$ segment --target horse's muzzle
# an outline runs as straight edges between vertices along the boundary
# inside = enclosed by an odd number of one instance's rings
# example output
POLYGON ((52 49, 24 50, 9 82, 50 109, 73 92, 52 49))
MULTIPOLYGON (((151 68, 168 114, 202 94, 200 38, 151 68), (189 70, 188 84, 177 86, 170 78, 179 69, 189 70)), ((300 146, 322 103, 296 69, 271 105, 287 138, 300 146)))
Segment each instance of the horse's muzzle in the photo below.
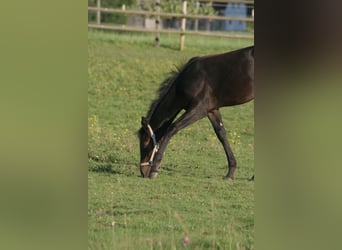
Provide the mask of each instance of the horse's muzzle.
POLYGON ((146 162, 145 164, 143 163, 140 164, 140 168, 141 176, 144 178, 149 176, 151 169, 151 164, 146 164, 147 163, 149 162, 146 162))
POLYGON ((156 171, 151 171, 152 169, 152 164, 148 164, 148 162, 144 163, 146 164, 142 164, 141 163, 140 168, 141 175, 143 178, 148 177, 152 179, 156 178, 158 176, 158 172, 156 171))

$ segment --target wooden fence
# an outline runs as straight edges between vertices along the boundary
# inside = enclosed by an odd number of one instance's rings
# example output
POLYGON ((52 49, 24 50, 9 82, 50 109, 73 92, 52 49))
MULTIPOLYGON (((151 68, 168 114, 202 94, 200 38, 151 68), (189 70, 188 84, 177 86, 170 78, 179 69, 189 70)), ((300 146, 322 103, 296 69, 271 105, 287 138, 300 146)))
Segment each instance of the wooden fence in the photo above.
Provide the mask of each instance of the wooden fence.
MULTIPOLYGON (((221 32, 196 31, 186 30, 186 19, 193 19, 198 20, 202 19, 206 20, 235 21, 254 22, 254 17, 239 17, 217 16, 199 15, 187 14, 187 1, 182 1, 182 13, 166 13, 160 12, 160 8, 158 8, 158 2, 160 5, 160 1, 157 1, 157 6, 156 11, 132 10, 126 10, 124 5, 122 9, 106 8, 101 8, 101 0, 97 0, 97 7, 92 7, 88 6, 88 12, 96 12, 96 23, 88 23, 89 28, 108 30, 139 32, 146 32, 155 33, 155 46, 159 46, 159 33, 180 34, 180 51, 184 48, 185 34, 217 37, 237 38, 248 39, 254 39, 254 33, 243 33, 221 32), (101 23, 101 13, 111 13, 122 14, 126 16, 131 15, 135 16, 154 17, 155 19, 155 28, 151 29, 152 28, 133 27, 125 25, 105 24, 101 23), (181 19, 181 29, 160 29, 160 19, 161 17, 181 19)), ((247 3, 254 3, 254 1, 242 0, 218 0, 219 2, 226 3, 230 2, 247 3)))

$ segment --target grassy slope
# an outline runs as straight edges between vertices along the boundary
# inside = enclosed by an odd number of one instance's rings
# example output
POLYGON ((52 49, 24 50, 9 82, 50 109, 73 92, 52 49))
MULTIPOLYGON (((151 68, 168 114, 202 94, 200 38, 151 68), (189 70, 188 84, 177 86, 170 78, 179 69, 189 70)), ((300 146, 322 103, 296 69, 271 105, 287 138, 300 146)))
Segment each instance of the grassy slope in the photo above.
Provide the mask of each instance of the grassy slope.
POLYGON ((182 52, 177 51, 178 43, 178 36, 161 35, 161 48, 156 49, 152 47, 153 35, 131 34, 112 34, 90 31, 88 36, 89 52, 89 90, 88 94, 89 110, 89 210, 89 249, 96 249, 165 249, 182 248, 182 240, 185 235, 190 236, 189 249, 254 249, 254 184, 245 180, 253 174, 254 131, 253 126, 253 102, 240 106, 221 109, 228 136, 240 167, 237 172, 235 183, 228 183, 222 180, 227 171, 225 154, 208 120, 204 119, 179 132, 171 141, 166 151, 162 164, 162 171, 155 181, 139 178, 138 162, 139 158, 138 143, 135 133, 139 129, 141 116, 145 115, 160 83, 175 66, 185 62, 192 56, 223 52, 250 45, 253 41, 214 38, 186 37, 186 49, 182 52))

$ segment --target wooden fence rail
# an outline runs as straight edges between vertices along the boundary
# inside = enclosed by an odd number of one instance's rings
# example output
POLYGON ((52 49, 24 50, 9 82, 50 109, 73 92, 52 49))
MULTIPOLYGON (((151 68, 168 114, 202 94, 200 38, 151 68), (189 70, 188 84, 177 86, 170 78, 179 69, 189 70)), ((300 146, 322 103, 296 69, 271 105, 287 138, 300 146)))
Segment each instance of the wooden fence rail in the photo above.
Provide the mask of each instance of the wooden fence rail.
MULTIPOLYGON (((206 20, 235 21, 254 22, 254 17, 237 17, 217 16, 199 15, 187 14, 187 1, 183 1, 182 6, 182 13, 165 13, 158 11, 130 10, 123 9, 105 8, 101 8, 101 1, 97 0, 97 7, 92 7, 88 6, 88 12, 97 12, 96 19, 96 24, 88 23, 88 27, 91 28, 109 30, 125 31, 138 32, 150 32, 156 34, 156 41, 155 45, 158 46, 159 44, 159 33, 180 34, 180 50, 184 49, 185 34, 219 37, 251 39, 255 38, 253 34, 232 33, 216 32, 210 32, 190 31, 185 29, 186 19, 193 19, 197 20, 202 19, 206 20), (156 17, 156 29, 151 29, 135 27, 129 27, 125 25, 117 25, 101 24, 101 13, 113 13, 127 15, 136 15, 148 17, 156 17), (180 30, 172 29, 160 29, 160 17, 175 18, 181 19, 182 26, 180 30)), ((240 1, 245 3, 248 1, 240 1)))
POLYGON ((219 16, 197 15, 190 14, 172 13, 167 13, 159 12, 161 13, 151 11, 135 10, 124 10, 120 9, 106 8, 88 7, 88 11, 98 12, 99 11, 105 13, 118 13, 126 15, 134 15, 151 16, 172 17, 178 18, 195 19, 204 19, 230 21, 228 20, 235 21, 239 21, 254 22, 254 18, 252 17, 235 17, 219 16))
MULTIPOLYGON (((161 29, 157 32, 163 33, 174 34, 182 34, 197 35, 215 37, 237 38, 253 39, 255 37, 251 34, 236 34, 217 32, 207 32, 193 31, 187 30, 183 32, 179 30, 173 29, 161 29)), ((130 27, 123 25, 113 25, 99 24, 101 25, 95 24, 88 24, 88 27, 91 28, 107 30, 127 31, 134 32, 140 32, 155 33, 156 31, 155 29, 139 28, 134 27, 130 27)))

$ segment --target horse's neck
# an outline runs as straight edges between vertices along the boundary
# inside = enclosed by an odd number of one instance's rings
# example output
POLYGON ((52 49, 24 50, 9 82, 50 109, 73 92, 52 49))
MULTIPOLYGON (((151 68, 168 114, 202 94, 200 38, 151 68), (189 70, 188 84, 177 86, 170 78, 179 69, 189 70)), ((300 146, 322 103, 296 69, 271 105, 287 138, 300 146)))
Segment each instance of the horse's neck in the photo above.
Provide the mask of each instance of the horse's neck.
POLYGON ((149 123, 153 130, 155 131, 159 130, 159 129, 162 125, 160 119, 157 119, 160 117, 156 116, 153 116, 153 114, 149 121, 149 123))

